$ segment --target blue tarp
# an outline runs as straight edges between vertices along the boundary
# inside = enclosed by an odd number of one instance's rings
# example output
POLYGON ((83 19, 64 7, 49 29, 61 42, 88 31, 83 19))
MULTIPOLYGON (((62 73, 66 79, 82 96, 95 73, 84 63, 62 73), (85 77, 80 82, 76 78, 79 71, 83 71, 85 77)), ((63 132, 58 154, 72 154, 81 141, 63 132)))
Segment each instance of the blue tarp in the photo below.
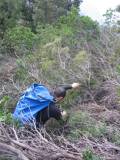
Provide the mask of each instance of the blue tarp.
POLYGON ((15 110, 13 114, 13 117, 18 120, 23 124, 25 124, 30 123, 28 124, 35 122, 35 118, 37 113, 43 109, 49 106, 49 105, 52 100, 52 102, 54 101, 54 97, 50 95, 50 92, 49 91, 44 85, 35 83, 31 85, 21 96, 18 102, 15 110))

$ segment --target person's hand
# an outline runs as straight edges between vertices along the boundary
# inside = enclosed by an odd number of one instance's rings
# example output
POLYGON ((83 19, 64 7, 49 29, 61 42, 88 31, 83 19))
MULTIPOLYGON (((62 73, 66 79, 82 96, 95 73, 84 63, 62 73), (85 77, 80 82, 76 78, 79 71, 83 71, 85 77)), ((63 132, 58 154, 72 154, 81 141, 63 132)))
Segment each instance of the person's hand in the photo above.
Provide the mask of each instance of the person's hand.
POLYGON ((61 112, 62 116, 62 120, 64 123, 65 124, 66 124, 69 118, 69 115, 65 110, 61 112))
POLYGON ((63 118, 64 117, 68 114, 67 113, 66 111, 62 111, 61 113, 63 118))
POLYGON ((65 110, 61 112, 62 116, 62 118, 65 122, 68 117, 68 114, 65 110))
POLYGON ((72 85, 72 89, 73 87, 75 89, 80 87, 80 84, 78 83, 73 83, 72 85))

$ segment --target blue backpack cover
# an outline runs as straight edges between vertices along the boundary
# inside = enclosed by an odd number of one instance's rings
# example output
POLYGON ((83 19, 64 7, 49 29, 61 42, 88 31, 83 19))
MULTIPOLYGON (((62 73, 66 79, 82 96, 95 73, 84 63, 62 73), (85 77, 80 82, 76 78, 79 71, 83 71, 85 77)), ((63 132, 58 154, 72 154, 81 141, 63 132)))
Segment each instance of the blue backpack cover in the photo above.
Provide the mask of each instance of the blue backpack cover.
POLYGON ((49 106, 50 102, 54 102, 54 97, 52 95, 51 96, 49 91, 44 85, 35 83, 31 85, 21 96, 18 102, 15 110, 13 114, 13 117, 19 121, 23 124, 29 124, 35 122, 35 118, 38 112, 45 108, 49 106))

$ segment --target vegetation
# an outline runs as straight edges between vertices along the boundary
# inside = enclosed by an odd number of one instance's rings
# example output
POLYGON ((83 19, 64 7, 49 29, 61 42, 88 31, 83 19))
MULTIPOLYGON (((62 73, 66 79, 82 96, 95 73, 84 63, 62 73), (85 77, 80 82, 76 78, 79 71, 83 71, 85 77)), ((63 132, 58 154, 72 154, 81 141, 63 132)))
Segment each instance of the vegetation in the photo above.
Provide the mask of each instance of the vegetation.
POLYGON ((91 152, 93 151, 87 150, 83 152, 83 160, 103 160, 99 157, 98 157, 91 152))
MULTIPOLYGON (((117 16, 120 11, 120 5, 115 9, 108 9, 104 15, 105 19, 105 23, 101 25, 97 22, 92 20, 89 16, 82 16, 80 10, 81 0, 23 0, 1 0, 0 3, 0 84, 0 147, 3 151, 5 146, 9 151, 9 154, 13 156, 15 152, 24 159, 48 159, 51 155, 52 159, 100 160, 105 159, 118 159, 120 152, 120 132, 119 128, 120 124, 120 45, 120 24, 117 16), (20 94, 27 86, 33 82, 38 82, 46 84, 50 88, 54 87, 60 84, 70 83, 78 81, 81 84, 80 89, 76 92, 70 91, 61 105, 69 114, 69 118, 65 125, 51 124, 50 123, 52 131, 40 130, 40 132, 35 129, 30 130, 19 126, 17 122, 13 126, 13 121, 11 113, 15 106, 20 94), (7 146, 10 141, 11 147, 7 146)), ((7 159, 11 159, 9 155, 7 159)), ((3 153, 2 157, 5 157, 3 153)))

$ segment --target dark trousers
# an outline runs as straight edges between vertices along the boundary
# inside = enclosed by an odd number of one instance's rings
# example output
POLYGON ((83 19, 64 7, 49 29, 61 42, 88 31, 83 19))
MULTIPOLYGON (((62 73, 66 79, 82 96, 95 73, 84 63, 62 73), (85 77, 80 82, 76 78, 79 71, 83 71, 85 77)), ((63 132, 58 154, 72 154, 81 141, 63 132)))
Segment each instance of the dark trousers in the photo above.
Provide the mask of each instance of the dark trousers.
POLYGON ((41 111, 39 111, 36 117, 36 127, 40 127, 38 126, 46 124, 44 123, 47 122, 48 119, 51 118, 55 118, 56 120, 60 120, 62 116, 61 113, 60 109, 56 106, 54 105, 56 104, 52 103, 50 105, 41 111))

